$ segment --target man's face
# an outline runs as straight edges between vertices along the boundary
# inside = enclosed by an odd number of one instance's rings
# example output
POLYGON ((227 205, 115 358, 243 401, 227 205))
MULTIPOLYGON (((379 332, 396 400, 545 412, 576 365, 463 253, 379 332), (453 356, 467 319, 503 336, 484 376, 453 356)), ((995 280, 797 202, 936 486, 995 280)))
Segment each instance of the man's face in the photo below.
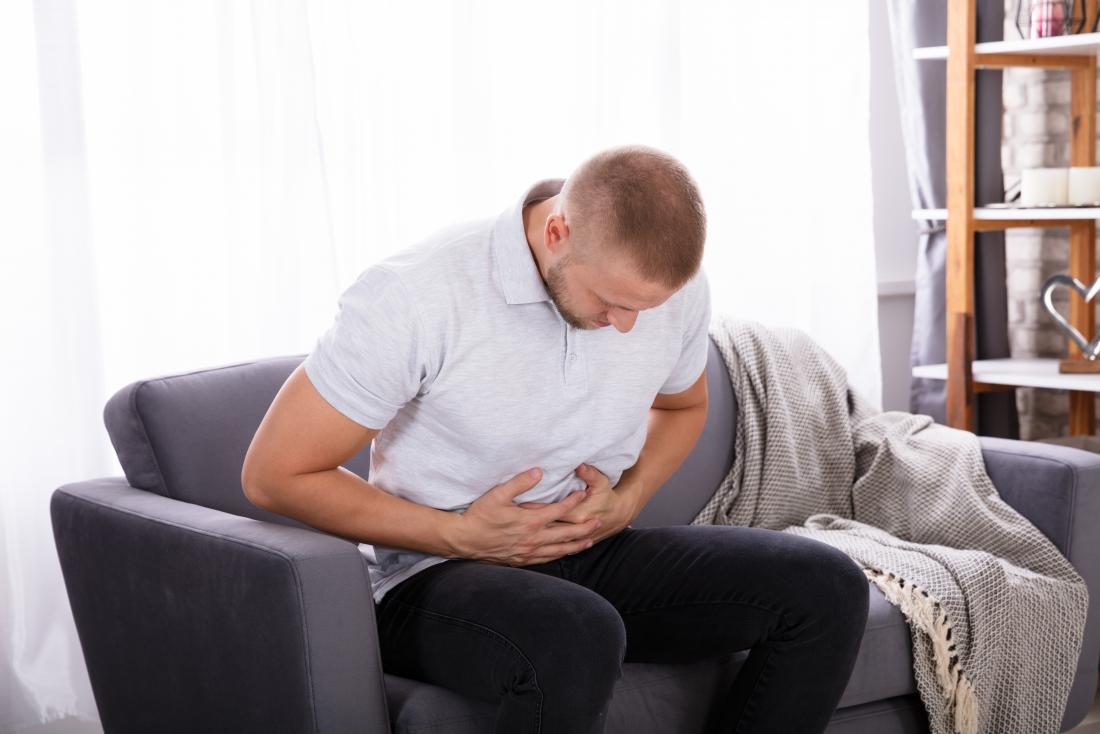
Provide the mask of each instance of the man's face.
POLYGON ((640 278, 630 269, 622 266, 616 267, 598 260, 594 263, 586 263, 567 253, 548 270, 546 281, 547 289, 552 300, 565 321, 575 328, 589 330, 612 326, 624 334, 632 329, 640 310, 661 305, 676 292, 661 285, 648 282, 640 278))

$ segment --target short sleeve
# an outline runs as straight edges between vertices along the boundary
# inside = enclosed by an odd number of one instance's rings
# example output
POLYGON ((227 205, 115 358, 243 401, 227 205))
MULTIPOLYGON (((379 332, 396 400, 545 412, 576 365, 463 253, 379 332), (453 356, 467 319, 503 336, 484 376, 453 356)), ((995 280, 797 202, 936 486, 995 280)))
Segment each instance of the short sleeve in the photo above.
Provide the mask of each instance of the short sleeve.
POLYGON ((425 337, 417 307, 397 273, 382 266, 374 265, 365 270, 339 297, 337 314, 333 322, 303 362, 304 370, 322 397, 345 416, 366 427, 381 431, 407 402, 417 395, 428 373, 425 337))
POLYGON ((658 392, 664 394, 673 394, 686 390, 694 384, 706 367, 709 348, 709 325, 711 317, 711 306, 709 282, 701 266, 697 273, 685 288, 690 288, 689 297, 685 299, 685 312, 682 347, 680 357, 669 376, 658 392))

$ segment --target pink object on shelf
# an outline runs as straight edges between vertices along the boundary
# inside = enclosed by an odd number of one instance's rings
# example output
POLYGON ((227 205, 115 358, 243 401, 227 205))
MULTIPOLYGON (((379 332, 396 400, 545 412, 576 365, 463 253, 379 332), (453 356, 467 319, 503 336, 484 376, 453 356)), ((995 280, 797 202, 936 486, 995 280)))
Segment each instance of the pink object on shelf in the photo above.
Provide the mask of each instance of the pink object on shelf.
POLYGON ((1065 31, 1065 3, 1060 0, 1032 0, 1030 4, 1029 38, 1040 38, 1063 35, 1065 31))

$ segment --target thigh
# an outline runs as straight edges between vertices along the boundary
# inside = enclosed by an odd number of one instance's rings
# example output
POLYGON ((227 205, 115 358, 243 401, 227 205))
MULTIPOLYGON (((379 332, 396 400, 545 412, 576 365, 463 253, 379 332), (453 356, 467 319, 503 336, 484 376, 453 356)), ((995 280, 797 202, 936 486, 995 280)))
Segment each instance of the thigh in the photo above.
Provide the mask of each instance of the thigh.
POLYGON ((628 528, 580 553, 564 558, 563 576, 600 594, 619 611, 627 632, 626 662, 689 662, 749 648, 765 639, 793 639, 815 622, 822 609, 838 608, 846 596, 850 598, 854 580, 867 584, 855 563, 838 549, 812 539, 769 529, 737 526, 689 525, 648 528, 628 528))
MULTIPOLYGON (((536 671, 546 677, 557 676, 568 654, 583 655, 607 647, 607 657, 619 666, 625 646, 625 631, 616 610, 597 593, 557 576, 558 562, 526 567, 512 567, 464 559, 451 559, 421 571, 388 591, 377 611, 382 661, 386 672, 439 685, 487 701, 499 701, 502 695, 538 685, 536 671)), ((571 674, 569 684, 584 687, 604 684, 599 681, 587 681, 584 668, 571 674)), ((592 674, 606 677, 607 667, 592 666, 592 674)))

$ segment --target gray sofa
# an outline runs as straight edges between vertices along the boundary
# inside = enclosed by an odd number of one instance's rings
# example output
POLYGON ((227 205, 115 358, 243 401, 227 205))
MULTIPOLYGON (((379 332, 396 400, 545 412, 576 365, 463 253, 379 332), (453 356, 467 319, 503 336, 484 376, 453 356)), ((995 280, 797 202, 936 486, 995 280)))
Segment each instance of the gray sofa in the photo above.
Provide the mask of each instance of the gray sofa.
MULTIPOLYGON (((118 391, 105 406, 104 421, 125 474, 63 485, 53 492, 50 507, 57 551, 105 734, 133 732, 341 733, 491 733, 495 706, 381 671, 366 565, 353 539, 337 537, 251 505, 238 481, 245 450, 275 393, 304 354, 141 380, 118 391)), ((1051 538, 1086 579, 1092 597, 1100 582, 1100 455, 1061 446, 982 438, 987 467, 1002 496, 1051 538)), ((828 732, 889 734, 925 732, 928 724, 912 678, 910 630, 899 612, 869 583, 870 614, 858 661, 828 732)), ((610 710, 609 734, 698 732, 709 705, 731 684, 747 650, 692 664, 625 664, 610 710)), ((724 365, 712 341, 708 369, 710 409, 705 432, 690 457, 644 509, 634 526, 689 523, 729 469, 736 404, 724 365)), ((1063 730, 1078 724, 1088 710, 1097 686, 1100 619, 1091 611, 1063 730)), ((365 448, 346 468, 367 477, 369 453, 365 448)))

